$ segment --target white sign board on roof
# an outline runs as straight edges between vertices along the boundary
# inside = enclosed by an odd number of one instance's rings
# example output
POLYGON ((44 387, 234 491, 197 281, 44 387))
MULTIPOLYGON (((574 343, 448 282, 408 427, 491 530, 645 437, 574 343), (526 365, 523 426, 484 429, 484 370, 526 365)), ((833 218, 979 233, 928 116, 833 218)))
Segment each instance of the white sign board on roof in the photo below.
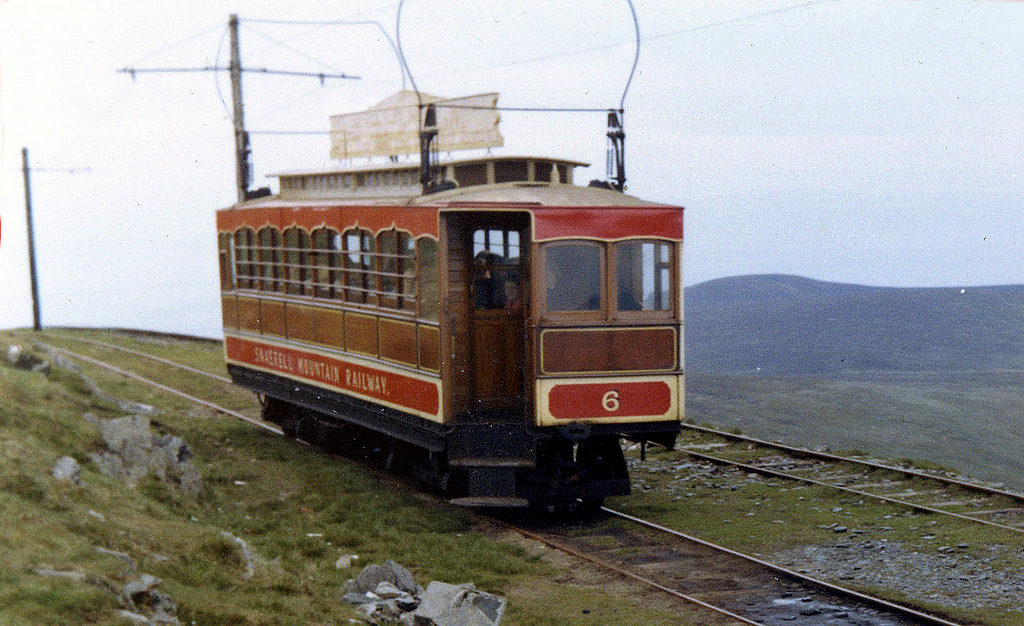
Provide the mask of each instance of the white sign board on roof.
POLYGON ((500 115, 497 109, 498 93, 487 93, 450 99, 421 93, 419 99, 415 92, 406 90, 398 93, 365 111, 331 116, 331 157, 337 159, 415 154, 420 151, 419 126, 419 103, 436 105, 438 133, 435 146, 444 151, 497 147, 503 145, 503 139, 498 129, 500 115))

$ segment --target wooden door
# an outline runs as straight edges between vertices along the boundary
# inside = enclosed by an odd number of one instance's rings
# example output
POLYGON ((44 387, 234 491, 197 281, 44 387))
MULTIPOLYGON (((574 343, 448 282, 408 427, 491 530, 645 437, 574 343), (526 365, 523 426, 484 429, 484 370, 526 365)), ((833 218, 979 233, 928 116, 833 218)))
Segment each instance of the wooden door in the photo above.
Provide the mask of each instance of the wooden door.
POLYGON ((453 341, 465 341, 464 372, 453 373, 453 381, 456 388, 462 387, 466 391, 464 416, 495 419, 497 413, 517 418, 522 416, 524 407, 525 319, 527 309, 525 299, 528 292, 528 220, 525 214, 488 214, 463 214, 461 228, 456 230, 462 234, 462 267, 459 272, 452 268, 451 278, 466 281, 465 334, 453 333, 453 341), (455 380, 460 374, 464 377, 462 381, 455 380))

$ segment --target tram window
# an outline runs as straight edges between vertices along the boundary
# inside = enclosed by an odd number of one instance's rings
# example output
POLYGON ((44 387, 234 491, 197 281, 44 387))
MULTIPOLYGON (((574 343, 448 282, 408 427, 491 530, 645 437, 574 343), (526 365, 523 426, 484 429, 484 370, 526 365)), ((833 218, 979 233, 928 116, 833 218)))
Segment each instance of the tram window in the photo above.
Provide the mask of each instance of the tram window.
POLYGON ((218 237, 219 263, 221 287, 222 291, 228 291, 232 289, 233 285, 233 280, 231 262, 232 238, 230 234, 226 233, 220 233, 218 237))
POLYGON ((341 238, 337 231, 327 228, 320 228, 312 233, 313 250, 312 267, 315 295, 324 298, 335 298, 340 297, 340 289, 338 289, 340 273, 341 238))
POLYGON ((415 260, 413 254, 413 243, 408 234, 393 230, 382 232, 378 237, 378 259, 379 263, 377 277, 378 285, 377 289, 381 297, 381 305, 393 308, 411 308, 414 304, 408 296, 411 295, 409 289, 414 287, 414 279, 411 273, 415 268, 415 260))
POLYGON ((417 243, 419 263, 419 315, 425 319, 438 320, 439 305, 438 288, 438 266, 437 241, 423 236, 417 243))
POLYGON ((311 274, 309 262, 310 244, 310 236, 308 232, 298 227, 288 228, 284 233, 285 245, 285 263, 287 292, 293 294, 312 294, 311 274))
POLYGON ((235 232, 235 272, 238 288, 245 289, 252 289, 256 287, 256 239, 255 232, 250 228, 242 228, 235 232))
POLYGON ((552 244, 546 248, 545 259, 546 307, 548 311, 561 312, 574 312, 597 311, 602 309, 601 287, 602 283, 602 249, 599 245, 587 243, 552 244))
POLYGON ((473 270, 474 274, 473 291, 474 306, 479 309, 501 309, 506 307, 509 299, 505 292, 521 292, 521 265, 524 256, 519 231, 499 229, 479 229, 473 232, 473 270))
POLYGON ((282 238, 281 232, 275 228, 267 226, 259 230, 258 234, 259 248, 259 262, 260 290, 279 291, 283 289, 283 261, 282 238))
POLYGON ((400 295, 399 308, 416 311, 416 273, 415 240, 403 233, 400 237, 401 265, 401 280, 398 291, 400 295))
POLYGON ((373 282, 375 265, 374 258, 375 239, 368 231, 362 230, 346 231, 344 240, 345 250, 345 281, 346 291, 345 300, 349 302, 362 303, 375 303, 373 282))
POLYGON ((617 301, 617 310, 626 312, 647 311, 669 311, 671 307, 672 282, 671 277, 671 245, 663 242, 622 242, 615 245, 615 254, 617 301))

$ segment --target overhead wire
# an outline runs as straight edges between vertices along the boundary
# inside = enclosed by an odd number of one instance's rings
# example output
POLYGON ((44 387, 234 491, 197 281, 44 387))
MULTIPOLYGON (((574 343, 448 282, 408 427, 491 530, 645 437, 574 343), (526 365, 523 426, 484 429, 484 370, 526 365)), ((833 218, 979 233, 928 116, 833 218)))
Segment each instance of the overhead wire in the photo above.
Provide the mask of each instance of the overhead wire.
POLYGON ((133 62, 128 64, 128 66, 133 66, 157 56, 177 47, 223 28, 223 25, 219 24, 204 31, 196 33, 176 42, 148 54, 133 62))
MULTIPOLYGON (((253 28, 248 24, 260 24, 294 26, 338 26, 361 25, 374 26, 382 33, 398 59, 403 90, 407 79, 418 96, 418 104, 422 107, 422 100, 401 46, 401 14, 407 0, 400 0, 397 4, 394 39, 378 20, 331 20, 321 21, 254 19, 239 20, 248 30, 273 43, 333 71, 340 71, 330 65, 258 29, 253 28)), ((633 21, 635 52, 632 65, 617 109, 622 110, 638 66, 641 43, 669 38, 689 33, 712 29, 794 11, 837 0, 813 0, 779 8, 658 34, 641 36, 638 18, 632 0, 627 0, 633 21)), ((431 78, 499 68, 514 65, 519 66, 544 62, 556 59, 589 54, 623 46, 625 41, 576 50, 566 51, 473 68, 462 68, 426 75, 431 78)), ((610 108, 578 107, 495 107, 500 111, 523 112, 607 112, 610 108)), ((221 28, 223 32, 214 62, 218 65, 227 36, 227 30, 219 26, 198 33, 143 57, 140 61, 148 59, 221 28)), ((258 135, 324 135, 330 131, 265 131, 249 131, 258 135)), ((227 116, 232 117, 225 99, 219 78, 215 72, 215 82, 217 93, 227 116)), ((439 105, 443 108, 474 108, 464 105, 439 105)))

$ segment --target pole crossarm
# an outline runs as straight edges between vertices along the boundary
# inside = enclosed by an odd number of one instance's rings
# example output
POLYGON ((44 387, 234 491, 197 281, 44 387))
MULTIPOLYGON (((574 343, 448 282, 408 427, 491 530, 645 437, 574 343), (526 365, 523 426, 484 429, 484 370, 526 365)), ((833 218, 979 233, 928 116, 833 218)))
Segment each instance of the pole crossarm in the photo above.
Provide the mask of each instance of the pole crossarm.
MULTIPOLYGON (((321 72, 311 72, 268 69, 270 68, 240 68, 240 72, 250 72, 268 75, 276 75, 318 78, 322 84, 327 79, 341 79, 360 80, 362 77, 342 73, 338 74, 332 74, 321 72)), ((203 67, 161 68, 141 68, 127 67, 116 70, 117 72, 129 74, 134 79, 136 74, 149 73, 183 73, 206 72, 221 72, 232 71, 229 66, 205 66, 203 67)))

